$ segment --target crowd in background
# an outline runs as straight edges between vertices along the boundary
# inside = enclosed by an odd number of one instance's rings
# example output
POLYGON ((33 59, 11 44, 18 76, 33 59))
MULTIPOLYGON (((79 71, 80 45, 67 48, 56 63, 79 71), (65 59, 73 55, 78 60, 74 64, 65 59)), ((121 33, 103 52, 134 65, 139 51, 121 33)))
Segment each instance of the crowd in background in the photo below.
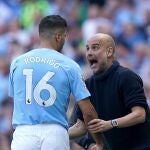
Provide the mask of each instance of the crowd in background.
POLYGON ((116 56, 121 64, 131 69, 141 76, 143 80, 148 103, 150 104, 150 0, 0 0, 0 150, 9 150, 13 130, 11 124, 11 118, 13 106, 13 101, 8 96, 8 83, 10 62, 16 57, 32 49, 39 47, 38 26, 41 17, 51 14, 58 14, 62 16, 67 20, 69 25, 67 39, 63 49, 63 53, 77 62, 82 69, 84 77, 87 78, 91 75, 91 71, 87 64, 85 57, 85 46, 87 39, 96 33, 100 32, 110 34, 115 39, 116 45, 116 56))

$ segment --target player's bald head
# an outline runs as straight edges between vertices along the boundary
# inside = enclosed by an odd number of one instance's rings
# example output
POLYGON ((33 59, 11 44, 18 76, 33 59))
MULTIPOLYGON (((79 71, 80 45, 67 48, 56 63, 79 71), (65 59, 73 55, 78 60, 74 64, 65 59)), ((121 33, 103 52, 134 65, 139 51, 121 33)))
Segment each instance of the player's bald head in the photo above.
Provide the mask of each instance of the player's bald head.
POLYGON ((98 33, 96 34, 89 39, 88 42, 95 40, 96 42, 98 40, 101 46, 105 47, 106 49, 110 47, 112 47, 113 51, 114 54, 115 50, 115 43, 113 39, 110 35, 102 33, 98 33))

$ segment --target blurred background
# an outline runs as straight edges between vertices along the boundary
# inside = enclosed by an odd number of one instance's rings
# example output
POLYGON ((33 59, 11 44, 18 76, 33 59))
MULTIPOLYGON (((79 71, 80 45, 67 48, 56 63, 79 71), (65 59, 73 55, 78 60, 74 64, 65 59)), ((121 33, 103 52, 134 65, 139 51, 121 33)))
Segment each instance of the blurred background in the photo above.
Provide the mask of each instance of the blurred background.
MULTIPOLYGON (((77 62, 82 69, 85 80, 91 75, 91 71, 85 59, 85 46, 86 40, 94 34, 100 32, 110 34, 115 39, 116 45, 116 56, 118 60, 122 65, 131 69, 141 76, 143 80, 148 103, 150 104, 150 0, 0 0, 0 150, 10 150, 10 145, 13 130, 11 124, 11 118, 13 107, 13 101, 8 96, 8 81, 10 62, 16 57, 26 52, 39 46, 38 27, 39 22, 42 17, 51 14, 58 14, 64 17, 68 22, 69 26, 67 39, 63 49, 63 53, 77 62)), ((70 104, 70 108, 72 108, 74 104, 70 104)), ((70 115, 71 111, 70 109, 67 114, 70 115)))

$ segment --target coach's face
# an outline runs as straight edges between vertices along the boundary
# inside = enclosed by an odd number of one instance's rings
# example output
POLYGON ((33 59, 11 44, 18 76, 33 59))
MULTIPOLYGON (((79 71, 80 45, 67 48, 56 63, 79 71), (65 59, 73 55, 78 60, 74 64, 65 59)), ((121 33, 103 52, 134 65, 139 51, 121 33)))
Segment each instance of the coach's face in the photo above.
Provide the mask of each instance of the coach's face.
POLYGON ((94 74, 100 73, 106 70, 107 68, 107 52, 105 46, 102 45, 104 44, 102 44, 100 39, 98 37, 94 37, 89 40, 88 41, 86 47, 86 57, 92 70, 94 74))

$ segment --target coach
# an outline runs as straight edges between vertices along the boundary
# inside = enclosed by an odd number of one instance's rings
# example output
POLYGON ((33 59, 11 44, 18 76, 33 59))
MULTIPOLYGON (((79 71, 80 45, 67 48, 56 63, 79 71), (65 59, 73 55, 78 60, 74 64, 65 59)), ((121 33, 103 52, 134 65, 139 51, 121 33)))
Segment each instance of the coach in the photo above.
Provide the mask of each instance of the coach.
MULTIPOLYGON (((88 126, 88 130, 93 133, 97 133, 99 132, 103 133, 109 145, 112 150, 150 150, 150 134, 149 109, 146 100, 143 87, 143 83, 140 77, 136 74, 130 70, 120 65, 115 58, 115 44, 113 38, 107 34, 103 34, 99 33, 90 38, 87 43, 86 48, 86 56, 90 66, 94 74, 91 78, 87 80, 87 86, 91 94, 91 100, 97 111, 100 119, 95 119, 89 122, 88 126)), ((82 114, 78 112, 78 118, 82 119, 82 114)), ((91 146, 91 149, 96 147, 96 143, 95 145, 91 146)))

